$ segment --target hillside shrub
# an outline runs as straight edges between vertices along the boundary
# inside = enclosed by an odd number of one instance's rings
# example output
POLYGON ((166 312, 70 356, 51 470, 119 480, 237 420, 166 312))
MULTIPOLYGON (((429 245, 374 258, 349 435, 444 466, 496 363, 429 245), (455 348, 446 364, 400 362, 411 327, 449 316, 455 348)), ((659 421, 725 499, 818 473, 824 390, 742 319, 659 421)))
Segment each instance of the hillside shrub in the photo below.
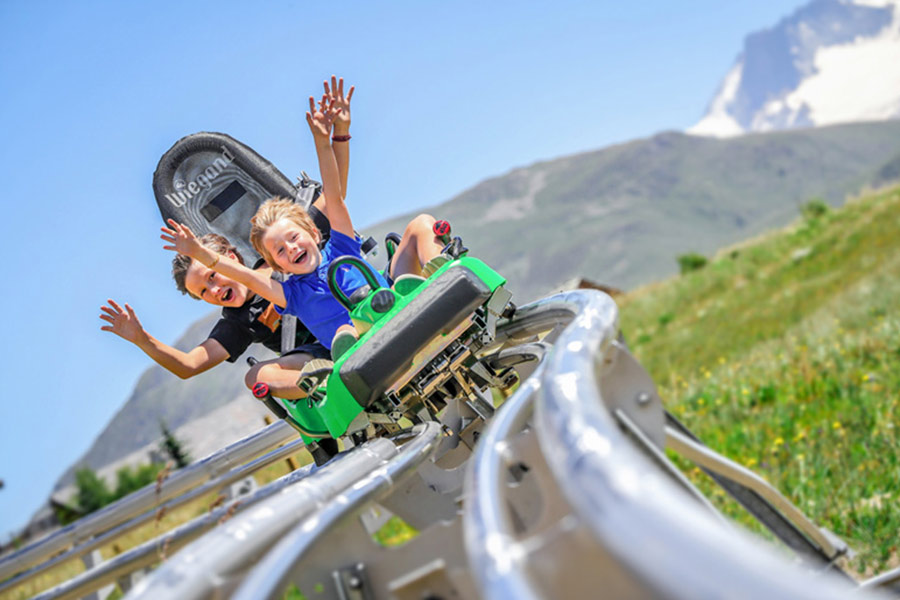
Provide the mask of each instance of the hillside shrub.
POLYGON ((697 253, 687 253, 677 257, 681 275, 704 268, 708 261, 706 257, 697 253))
MULTIPOLYGON (((156 480, 157 475, 165 466, 159 463, 149 463, 132 467, 124 466, 116 472, 116 484, 114 490, 110 490, 106 481, 97 475, 95 471, 87 467, 77 470, 75 476, 77 491, 76 495, 78 508, 82 514, 69 514, 59 519, 64 524, 73 521, 148 485, 156 480)), ((62 516, 57 512, 58 517, 62 516)))
POLYGON ((829 205, 823 200, 819 198, 814 198, 800 206, 800 210, 801 214, 806 221, 812 221, 820 218, 826 215, 830 209, 829 205))
POLYGON ((78 490, 77 495, 78 505, 86 514, 97 510, 112 501, 113 496, 105 481, 101 478, 89 466, 76 471, 75 477, 78 490))
POLYGON ((177 438, 168 428, 164 421, 160 421, 160 427, 163 438, 160 444, 160 449, 168 455, 174 461, 176 468, 182 468, 188 465, 192 460, 182 441, 177 438))
POLYGON ((133 492, 138 490, 155 481, 158 474, 162 469, 164 465, 160 463, 149 463, 138 465, 132 469, 126 466, 117 471, 117 481, 115 490, 113 494, 113 500, 126 496, 133 492))

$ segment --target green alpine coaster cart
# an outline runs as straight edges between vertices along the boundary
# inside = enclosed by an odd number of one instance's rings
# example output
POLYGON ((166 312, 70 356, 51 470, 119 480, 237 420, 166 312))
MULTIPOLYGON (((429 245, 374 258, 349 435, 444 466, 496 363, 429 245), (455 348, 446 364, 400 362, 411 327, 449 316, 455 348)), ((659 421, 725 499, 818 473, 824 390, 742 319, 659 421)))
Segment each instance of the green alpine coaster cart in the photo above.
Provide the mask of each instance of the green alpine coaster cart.
MULTIPOLYGON (((335 438, 344 437, 355 445, 374 436, 395 435, 402 439, 402 430, 426 420, 454 421, 453 429, 458 436, 460 426, 488 419, 494 413, 489 387, 504 393, 517 382, 516 371, 484 356, 495 335, 498 321, 514 312, 504 278, 479 259, 471 257, 459 238, 450 239, 449 224, 442 221, 434 233, 445 241, 448 261, 427 278, 402 277, 389 289, 380 287, 365 262, 349 255, 333 261, 328 279, 334 297, 346 307, 361 338, 335 362, 314 360, 306 366, 299 382, 308 397, 294 401, 273 398, 266 384, 256 384, 253 393, 279 418, 296 428, 319 464, 338 452, 335 438), (358 268, 369 283, 348 298, 333 282, 336 268, 358 268)), ((303 173, 295 184, 250 147, 223 133, 199 132, 180 139, 161 157, 153 178, 154 193, 164 222, 168 217, 189 225, 198 236, 208 233, 222 234, 237 246, 249 265, 261 259, 248 241, 251 215, 271 196, 287 197, 310 211, 325 241, 330 234, 330 224, 311 208, 322 188, 303 173)), ((282 317, 282 352, 294 349, 294 316, 282 317)), ((390 233, 386 242, 389 260, 401 237, 390 233)), ((363 254, 374 255, 374 239, 363 241, 363 254)))
MULTIPOLYGON (((511 294, 503 287, 505 279, 479 259, 468 256, 463 248, 428 278, 402 278, 390 289, 378 286, 376 278, 363 261, 351 256, 340 257, 329 268, 329 284, 334 295, 348 310, 358 331, 363 332, 359 340, 332 365, 330 361, 311 361, 303 371, 299 384, 308 397, 283 403, 294 425, 307 442, 326 437, 352 436, 358 441, 380 435, 397 433, 406 425, 427 420, 435 420, 449 398, 467 397, 482 417, 489 417, 493 407, 482 397, 487 387, 509 388, 517 380, 510 369, 495 371, 487 361, 480 360, 479 352, 493 341, 498 320, 512 313, 511 294), (348 299, 335 283, 333 275, 343 264, 359 269, 369 283, 348 299)), ((462 248, 457 237, 449 247, 462 248)))

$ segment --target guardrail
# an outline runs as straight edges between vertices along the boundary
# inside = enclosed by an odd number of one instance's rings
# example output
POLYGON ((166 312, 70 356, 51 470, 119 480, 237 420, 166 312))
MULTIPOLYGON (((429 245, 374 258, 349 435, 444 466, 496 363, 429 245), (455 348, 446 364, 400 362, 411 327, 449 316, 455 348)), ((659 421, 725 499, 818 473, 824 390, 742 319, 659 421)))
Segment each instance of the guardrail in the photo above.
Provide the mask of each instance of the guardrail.
POLYGON ((321 508, 343 497, 343 492, 371 473, 384 467, 385 463, 397 455, 399 449, 387 439, 375 439, 325 466, 313 476, 290 487, 280 494, 234 518, 168 560, 150 576, 135 585, 128 598, 177 598, 181 600, 219 596, 225 591, 230 591, 245 575, 249 567, 272 547, 280 538, 297 525, 304 526, 305 519, 321 508))
POLYGON ((123 576, 166 559, 202 534, 261 501, 306 478, 312 470, 312 465, 308 465, 276 480, 248 495, 238 498, 131 549, 37 596, 32 600, 64 600, 81 597, 99 589, 123 576))
POLYGON ((303 440, 297 439, 246 464, 235 467, 229 471, 181 495, 162 503, 150 510, 97 536, 90 538, 68 550, 49 559, 28 570, 0 583, 0 592, 22 584, 48 570, 69 560, 81 557, 90 552, 112 542, 136 528, 157 518, 160 511, 164 514, 180 506, 230 484, 243 479, 262 468, 296 453, 304 447, 303 440))
MULTIPOLYGON (((33 571, 25 572, 29 567, 43 562, 72 546, 72 551, 66 553, 67 558, 74 558, 90 551, 99 544, 90 543, 92 539, 114 528, 143 513, 149 513, 142 520, 150 519, 154 511, 168 501, 213 478, 219 478, 208 489, 244 478, 249 471, 235 470, 237 466, 275 447, 295 439, 297 433, 283 422, 277 422, 247 437, 232 444, 172 474, 159 486, 151 484, 11 554, 0 561, 0 580, 6 579, 0 588, 5 590, 13 585, 17 585, 45 570, 45 564, 33 571), (7 579, 18 573, 22 573, 18 578, 7 579)), ((256 463, 255 468, 259 468, 283 455, 279 452, 276 456, 267 462, 256 463)), ((103 543, 110 541, 113 536, 103 536, 103 543)), ((294 451, 299 450, 299 444, 294 451)))

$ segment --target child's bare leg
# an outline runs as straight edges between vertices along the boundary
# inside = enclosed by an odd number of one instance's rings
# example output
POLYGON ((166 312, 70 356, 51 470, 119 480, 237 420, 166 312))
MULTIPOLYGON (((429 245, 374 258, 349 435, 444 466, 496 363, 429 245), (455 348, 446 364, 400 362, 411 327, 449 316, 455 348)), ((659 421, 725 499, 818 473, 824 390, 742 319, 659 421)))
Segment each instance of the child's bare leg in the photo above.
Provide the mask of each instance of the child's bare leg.
POLYGON ((245 385, 251 390, 256 383, 262 382, 267 384, 273 396, 285 399, 296 399, 305 397, 305 393, 297 386, 297 380, 304 365, 314 357, 309 354, 299 352, 271 360, 259 362, 248 371, 245 377, 245 385))
POLYGON ((443 242, 435 236, 433 229, 435 218, 427 214, 420 214, 408 224, 403 234, 401 242, 396 250, 391 265, 391 277, 396 279, 400 275, 407 274, 422 275, 422 267, 430 260, 440 254, 444 246, 443 242))

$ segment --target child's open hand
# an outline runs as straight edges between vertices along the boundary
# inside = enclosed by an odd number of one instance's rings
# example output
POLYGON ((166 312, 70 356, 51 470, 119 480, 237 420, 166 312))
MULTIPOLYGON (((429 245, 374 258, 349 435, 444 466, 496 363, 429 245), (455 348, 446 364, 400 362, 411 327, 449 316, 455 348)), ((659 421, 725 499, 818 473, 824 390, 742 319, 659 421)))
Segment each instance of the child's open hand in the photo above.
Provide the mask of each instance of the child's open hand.
POLYGON ((205 250, 189 227, 178 223, 170 218, 168 222, 171 228, 161 227, 162 234, 160 238, 169 244, 163 246, 163 249, 170 250, 190 257, 197 260, 201 260, 201 256, 205 250))
POLYGON ((99 317, 111 325, 101 326, 101 330, 112 332, 126 340, 133 343, 137 343, 144 331, 134 311, 127 302, 124 309, 113 300, 108 299, 109 306, 103 305, 100 309, 103 313, 99 317))
POLYGON ((345 97, 344 92, 344 82, 343 78, 338 79, 332 74, 330 86, 328 81, 323 82, 325 94, 329 99, 332 105, 336 106, 340 111, 334 121, 334 129, 336 134, 345 135, 349 132, 349 128, 351 119, 350 112, 350 103, 355 87, 351 86, 345 97))
POLYGON ((306 112, 306 118, 311 131, 314 137, 327 140, 331 133, 332 127, 335 119, 342 110, 324 94, 317 108, 315 100, 311 95, 309 98, 309 111, 306 112))

